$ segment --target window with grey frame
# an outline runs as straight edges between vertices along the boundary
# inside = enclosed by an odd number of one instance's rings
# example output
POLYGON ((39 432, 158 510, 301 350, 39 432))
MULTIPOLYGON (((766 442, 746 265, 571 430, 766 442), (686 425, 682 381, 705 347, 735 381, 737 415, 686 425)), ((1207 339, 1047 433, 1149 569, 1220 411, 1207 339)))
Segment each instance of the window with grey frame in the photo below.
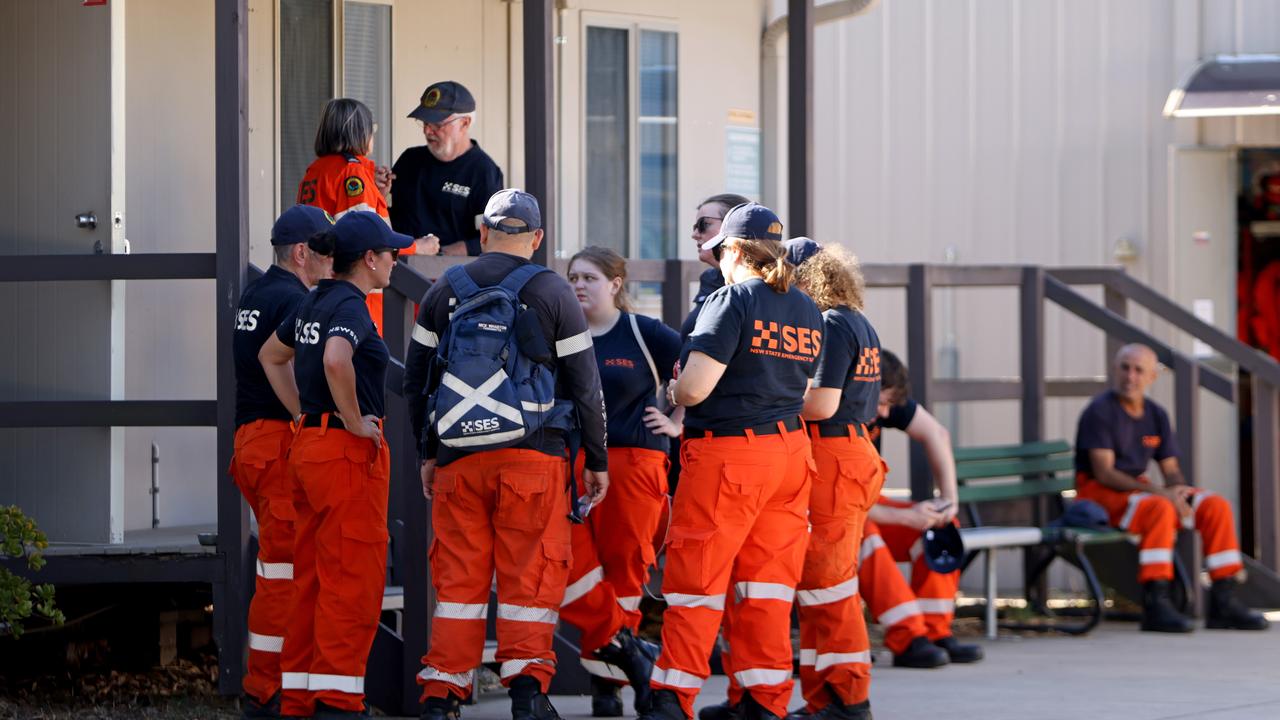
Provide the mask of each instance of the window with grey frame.
POLYGON ((586 42, 585 157, 585 243, 610 247, 629 257, 656 259, 675 256, 677 213, 677 34, 669 31, 588 26, 586 42))
MULTIPOLYGON (((334 0, 279 0, 280 152, 280 208, 295 205, 298 185, 311 162, 315 160, 314 137, 320 116, 326 102, 335 95, 334 61, 336 32, 335 27, 334 0)), ((379 128, 370 157, 378 164, 390 165, 392 151, 390 127, 391 107, 391 5, 349 0, 342 3, 342 84, 344 96, 359 100, 369 107, 379 128)))

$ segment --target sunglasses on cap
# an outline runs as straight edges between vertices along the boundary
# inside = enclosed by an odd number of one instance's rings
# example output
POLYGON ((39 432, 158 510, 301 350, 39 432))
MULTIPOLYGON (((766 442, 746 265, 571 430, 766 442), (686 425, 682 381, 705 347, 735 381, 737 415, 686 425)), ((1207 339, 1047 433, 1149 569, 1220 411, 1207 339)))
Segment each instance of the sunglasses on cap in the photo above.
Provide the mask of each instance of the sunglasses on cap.
POLYGON ((693 226, 693 231, 700 233, 706 233, 709 229, 712 222, 720 222, 724 219, 720 217, 702 216, 697 218, 693 226))
POLYGON ((373 252, 380 254, 384 252, 389 252, 394 260, 398 259, 398 256, 401 250, 397 248, 381 248, 379 249, 375 249, 373 252))

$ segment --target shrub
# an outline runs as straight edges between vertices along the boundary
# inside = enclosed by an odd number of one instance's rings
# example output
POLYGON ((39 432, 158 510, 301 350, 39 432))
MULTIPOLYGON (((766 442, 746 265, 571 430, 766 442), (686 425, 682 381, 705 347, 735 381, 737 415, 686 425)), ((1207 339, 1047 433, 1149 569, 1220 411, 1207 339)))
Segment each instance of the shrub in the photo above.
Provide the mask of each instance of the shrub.
MULTIPOLYGON (((6 568, 0 566, 0 636, 6 635, 21 636, 24 631, 24 622, 35 615, 57 625, 63 624, 65 618, 62 612, 56 608, 54 600, 55 590, 52 584, 33 585, 30 581, 11 572, 6 568)), ((0 558, 25 558, 29 570, 38 571, 46 564, 41 552, 48 546, 47 537, 37 527, 34 521, 28 517, 16 506, 0 507, 0 558)))

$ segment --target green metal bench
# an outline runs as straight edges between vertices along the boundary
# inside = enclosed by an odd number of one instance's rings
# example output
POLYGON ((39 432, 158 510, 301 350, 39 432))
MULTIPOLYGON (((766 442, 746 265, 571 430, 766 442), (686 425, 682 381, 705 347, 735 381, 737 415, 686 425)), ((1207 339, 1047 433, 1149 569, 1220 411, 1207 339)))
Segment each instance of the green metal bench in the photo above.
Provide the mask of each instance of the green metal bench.
POLYGON ((1040 548, 1034 563, 1028 566, 1026 580, 1027 595, 1034 608, 1047 619, 1040 623, 1005 623, 999 626, 1018 630, 1057 631, 1072 634, 1086 634, 1102 620, 1105 607, 1103 589, 1084 549, 1089 546, 1133 541, 1125 531, 1028 526, 1014 527, 983 525, 979 507, 982 503, 1024 500, 1038 504, 1041 497, 1046 498, 1059 513, 1063 507, 1063 492, 1074 489, 1074 455, 1070 444, 1064 441, 1045 441, 1013 445, 958 448, 954 450, 958 484, 958 498, 966 512, 971 527, 962 528, 961 534, 968 552, 965 567, 979 554, 984 555, 987 637, 996 637, 996 557, 1000 549, 1023 548, 1040 548), (1084 576, 1091 602, 1081 618, 1054 612, 1048 607, 1047 598, 1037 597, 1033 590, 1055 559, 1062 559, 1078 569, 1084 576))

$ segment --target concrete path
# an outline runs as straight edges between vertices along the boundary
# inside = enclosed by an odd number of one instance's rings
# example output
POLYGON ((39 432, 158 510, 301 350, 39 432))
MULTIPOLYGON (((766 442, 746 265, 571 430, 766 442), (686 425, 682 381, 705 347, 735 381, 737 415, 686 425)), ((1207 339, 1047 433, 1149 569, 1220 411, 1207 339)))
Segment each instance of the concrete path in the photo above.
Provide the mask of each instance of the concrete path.
MULTIPOLYGON (((1261 633, 1198 630, 1187 637, 1140 633, 1136 624, 1108 623, 1086 637, 1007 637, 993 642, 982 640, 988 657, 979 664, 950 666, 935 670, 910 670, 887 667, 883 661, 873 669, 872 704, 876 718, 942 720, 953 718, 1064 720, 1072 719, 1165 720, 1203 718, 1210 720, 1280 720, 1280 627, 1261 633)), ((464 720, 510 720, 506 693, 487 693, 478 705, 464 708, 464 720)), ((552 699, 565 719, 590 717, 590 698, 559 696, 552 699)), ((698 707, 723 700, 727 679, 713 676, 698 699, 698 707)), ((1270 613, 1273 624, 1280 624, 1280 613, 1270 613)), ((624 691, 629 708, 630 691, 624 691)))

